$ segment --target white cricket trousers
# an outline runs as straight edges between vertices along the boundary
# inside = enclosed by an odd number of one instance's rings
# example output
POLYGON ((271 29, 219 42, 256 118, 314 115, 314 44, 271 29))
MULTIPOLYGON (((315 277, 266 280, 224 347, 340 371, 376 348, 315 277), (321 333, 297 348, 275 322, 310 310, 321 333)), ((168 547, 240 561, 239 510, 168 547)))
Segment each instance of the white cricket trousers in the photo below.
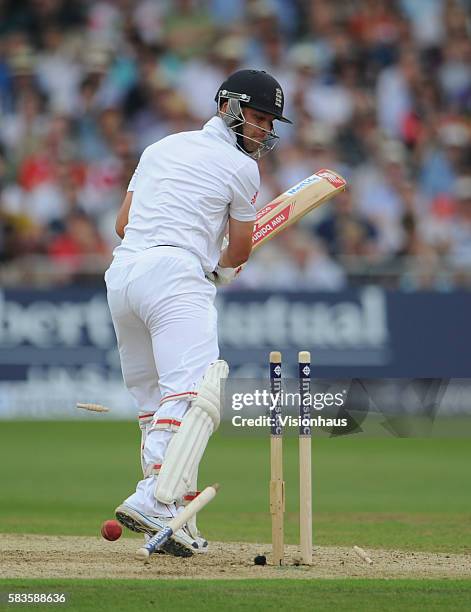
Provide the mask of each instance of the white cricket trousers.
MULTIPOLYGON (((216 288, 205 277, 199 259, 192 253, 182 248, 161 246, 150 249, 132 263, 113 262, 105 276, 109 306, 117 338, 123 376, 125 384, 134 399, 141 421, 142 440, 141 459, 143 469, 163 463, 166 449, 175 429, 175 424, 180 422, 189 406, 189 402, 210 363, 218 359, 219 353, 217 338, 217 315, 214 303, 216 288), (156 424, 169 423, 167 428, 147 432, 156 424)), ((136 492, 126 500, 148 514, 168 513, 154 498, 154 478, 146 478, 138 483, 136 492)))

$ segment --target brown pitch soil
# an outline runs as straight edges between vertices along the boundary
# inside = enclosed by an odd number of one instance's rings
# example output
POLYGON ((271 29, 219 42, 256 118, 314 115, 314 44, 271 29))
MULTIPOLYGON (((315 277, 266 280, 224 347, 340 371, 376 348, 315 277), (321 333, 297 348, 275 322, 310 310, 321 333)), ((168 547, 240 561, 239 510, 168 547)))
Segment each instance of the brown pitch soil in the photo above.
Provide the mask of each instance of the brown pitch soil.
POLYGON ((450 554, 371 549, 366 551, 373 561, 372 566, 365 563, 349 547, 314 547, 313 552, 313 566, 296 565, 297 547, 293 545, 286 546, 286 561, 284 567, 254 566, 254 556, 266 555, 269 560, 270 544, 210 542, 210 551, 185 559, 176 558, 161 554, 154 554, 147 566, 133 556, 141 541, 135 538, 123 538, 111 543, 98 537, 82 537, 15 534, 0 534, 0 556, 1 578, 118 578, 146 579, 150 577, 179 579, 184 578, 209 579, 282 578, 471 578, 471 554, 450 554))

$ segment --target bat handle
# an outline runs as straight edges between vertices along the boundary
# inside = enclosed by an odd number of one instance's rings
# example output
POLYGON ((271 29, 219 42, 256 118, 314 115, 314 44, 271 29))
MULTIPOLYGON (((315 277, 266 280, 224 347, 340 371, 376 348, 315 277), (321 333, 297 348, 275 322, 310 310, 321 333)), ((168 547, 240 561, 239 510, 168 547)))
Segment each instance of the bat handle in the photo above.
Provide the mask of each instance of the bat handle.
POLYGON ((172 535, 177 531, 193 516, 208 503, 214 498, 219 488, 219 484, 215 483, 214 485, 207 487, 194 499, 190 503, 177 517, 174 517, 166 527, 157 533, 141 548, 136 552, 136 557, 148 563, 150 555, 163 546, 172 535))
POLYGON ((171 527, 166 527, 154 535, 143 547, 138 550, 136 554, 137 558, 145 560, 149 559, 150 555, 160 548, 172 535, 173 531, 171 527))

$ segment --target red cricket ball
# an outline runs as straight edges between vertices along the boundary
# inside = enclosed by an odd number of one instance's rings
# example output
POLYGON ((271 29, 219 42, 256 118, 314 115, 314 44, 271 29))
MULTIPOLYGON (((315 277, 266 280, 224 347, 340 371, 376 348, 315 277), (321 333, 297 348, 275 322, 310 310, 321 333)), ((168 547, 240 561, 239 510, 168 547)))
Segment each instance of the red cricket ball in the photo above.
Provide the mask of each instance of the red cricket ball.
POLYGON ((101 529, 101 533, 102 537, 110 541, 118 540, 122 533, 122 528, 119 522, 115 520, 107 520, 103 522, 101 529))

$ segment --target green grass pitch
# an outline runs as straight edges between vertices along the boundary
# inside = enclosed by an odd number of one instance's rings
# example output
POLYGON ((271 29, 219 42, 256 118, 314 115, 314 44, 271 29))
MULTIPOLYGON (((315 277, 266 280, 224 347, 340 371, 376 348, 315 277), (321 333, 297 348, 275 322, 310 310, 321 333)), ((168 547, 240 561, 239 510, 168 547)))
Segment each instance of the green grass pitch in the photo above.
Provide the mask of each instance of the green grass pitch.
MULTIPOLYGON (((227 580, 215 581, 205 580, 155 581, 151 583, 129 580, 72 580, 68 581, 10 580, 0 585, 4 593, 66 592, 67 602, 64 606, 43 606, 35 605, 29 609, 79 611, 88 610, 97 612, 134 610, 151 612, 188 610, 205 611, 212 610, 262 612, 287 610, 320 611, 410 612, 415 611, 437 612, 445 609, 454 611, 468 609, 471 593, 471 582, 460 580, 437 580, 422 582, 414 580, 329 580, 317 581, 279 579, 281 580, 227 580)), ((17 604, 5 608, 10 610, 26 608, 17 604)))
MULTIPOLYGON (((313 440, 313 482, 314 538, 316 544, 350 546, 359 542, 365 547, 462 553, 471 551, 471 489, 469 485, 470 445, 467 439, 371 439, 350 437, 313 440)), ((102 521, 112 517, 114 507, 131 492, 140 473, 139 450, 139 430, 136 423, 111 421, 101 416, 94 421, 42 422, 0 422, 0 480, 3 486, 0 507, 0 532, 97 535, 102 521)), ((358 580, 286 581, 159 581, 158 593, 162 608, 149 605, 156 588, 131 581, 0 581, 0 592, 13 587, 62 588, 76 595, 66 609, 182 609, 205 598, 207 609, 219 608, 257 610, 277 609, 414 610, 465 609, 470 599, 471 582, 444 580, 358 580), (101 593, 99 605, 91 602, 101 593)), ((270 521, 268 512, 269 438, 246 438, 216 434, 211 440, 200 471, 200 485, 217 481, 222 484, 219 495, 200 516, 199 526, 210 539, 270 542, 270 521)), ((297 506, 298 495, 297 440, 287 437, 284 453, 287 494, 286 537, 288 544, 298 541, 297 506)))

